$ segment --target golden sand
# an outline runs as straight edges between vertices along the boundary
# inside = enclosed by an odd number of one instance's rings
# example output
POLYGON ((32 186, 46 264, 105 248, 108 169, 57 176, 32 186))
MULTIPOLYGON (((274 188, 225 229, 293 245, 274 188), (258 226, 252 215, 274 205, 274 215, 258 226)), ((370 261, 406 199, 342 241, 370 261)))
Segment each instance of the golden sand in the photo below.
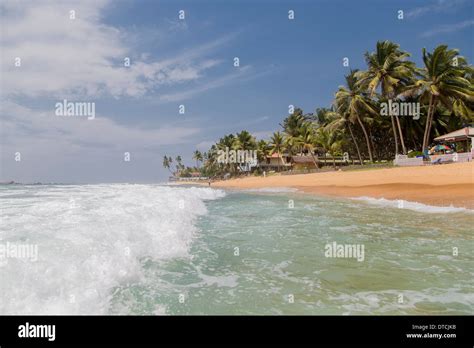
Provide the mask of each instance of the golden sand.
POLYGON ((416 167, 397 167, 393 168, 327 172, 321 173, 290 175, 278 175, 263 177, 249 177, 216 182, 212 183, 212 187, 243 189, 249 189, 273 187, 289 187, 298 189, 304 192, 325 195, 331 195, 349 197, 358 197, 362 196, 391 199, 400 199, 434 205, 464 207, 474 210, 474 162, 416 167))

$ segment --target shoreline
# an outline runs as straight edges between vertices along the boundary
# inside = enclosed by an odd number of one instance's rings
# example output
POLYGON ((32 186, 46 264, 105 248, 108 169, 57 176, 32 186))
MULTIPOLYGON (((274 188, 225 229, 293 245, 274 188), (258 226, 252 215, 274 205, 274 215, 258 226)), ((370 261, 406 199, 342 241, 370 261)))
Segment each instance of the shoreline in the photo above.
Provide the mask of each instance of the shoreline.
MULTIPOLYGON (((319 173, 288 175, 276 175, 264 177, 249 177, 212 182, 211 187, 234 189, 256 189, 282 187, 293 188, 305 193, 327 196, 333 196, 349 198, 364 197, 393 200, 402 200, 444 207, 450 206, 474 210, 474 162, 468 162, 420 167, 401 167, 348 171, 339 171, 319 173)), ((208 183, 186 182, 182 184, 195 184, 208 186, 208 183)))

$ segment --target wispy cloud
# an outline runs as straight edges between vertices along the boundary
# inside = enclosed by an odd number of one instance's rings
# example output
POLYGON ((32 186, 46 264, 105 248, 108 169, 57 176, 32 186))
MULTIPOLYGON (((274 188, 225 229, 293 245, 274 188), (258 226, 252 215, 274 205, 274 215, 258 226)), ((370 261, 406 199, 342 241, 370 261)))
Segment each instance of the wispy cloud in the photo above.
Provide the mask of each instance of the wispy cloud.
POLYGON ((424 6, 417 7, 410 10, 406 13, 406 18, 414 18, 431 13, 437 13, 457 10, 460 7, 467 1, 465 0, 437 0, 428 5, 424 6))
POLYGON ((167 102, 176 102, 186 100, 213 89, 215 89, 231 83, 244 82, 252 80, 271 73, 274 69, 271 67, 255 74, 255 70, 252 66, 248 65, 238 68, 237 72, 233 72, 218 78, 213 79, 205 83, 196 86, 187 90, 173 93, 169 93, 161 95, 156 103, 161 104, 167 102))
POLYGON ((131 150, 144 148, 149 145, 175 145, 187 142, 189 136, 199 133, 201 129, 194 127, 178 127, 171 125, 162 125, 158 128, 153 129, 129 125, 122 125, 107 117, 103 114, 99 114, 95 119, 89 120, 84 117, 61 117, 55 115, 53 104, 50 110, 29 108, 10 101, 4 101, 2 109, 2 114, 0 118, 3 130, 2 137, 2 146, 20 146, 36 150, 38 145, 41 144, 50 151, 54 149, 66 149, 67 151, 78 150, 84 145, 91 144, 97 149, 119 149, 124 147, 131 150), (29 146, 22 146, 29 143, 29 146))
POLYGON ((207 91, 213 89, 220 87, 227 84, 232 81, 236 80, 245 75, 251 68, 250 66, 245 66, 240 68, 235 72, 226 75, 212 80, 204 84, 199 85, 194 88, 174 93, 164 94, 160 96, 159 100, 165 102, 172 102, 185 100, 207 91))
POLYGON ((449 33, 458 31, 469 27, 474 25, 474 20, 467 20, 469 21, 464 21, 459 23, 444 25, 438 27, 434 29, 424 32, 419 36, 421 37, 429 37, 440 34, 445 33, 449 33))

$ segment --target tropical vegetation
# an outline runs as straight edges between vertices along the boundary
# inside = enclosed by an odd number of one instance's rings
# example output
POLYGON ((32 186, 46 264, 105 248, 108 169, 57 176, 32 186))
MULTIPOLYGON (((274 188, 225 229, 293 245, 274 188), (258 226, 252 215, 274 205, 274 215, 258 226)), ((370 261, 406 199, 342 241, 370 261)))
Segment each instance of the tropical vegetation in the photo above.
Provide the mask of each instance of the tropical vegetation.
MULTIPOLYGON (((334 157, 346 154, 360 164, 392 161, 397 154, 425 154, 434 137, 459 129, 474 122, 474 105, 473 68, 457 50, 442 44, 430 52, 423 48, 422 55, 423 66, 418 67, 410 59, 410 54, 404 51, 395 43, 388 41, 379 41, 373 52, 365 52, 365 70, 350 70, 345 77, 345 85, 336 89, 333 103, 328 107, 317 108, 314 113, 305 113, 299 108, 294 108, 293 112, 285 117, 280 125, 281 129, 273 133, 268 140, 262 139, 258 140, 249 132, 243 129, 240 133, 224 135, 206 152, 195 151, 193 157, 197 165, 193 168, 183 166, 180 155, 174 159, 176 171, 181 176, 189 176, 191 172, 199 172, 200 176, 211 177, 232 176, 241 174, 244 170, 239 163, 217 163, 217 151, 226 149, 257 150, 258 160, 262 162, 269 156, 276 156, 282 162, 283 156, 309 156, 316 167, 324 166, 326 155, 330 156, 335 167, 334 157), (421 112, 419 118, 391 114, 387 117, 381 115, 381 105, 389 101, 399 103, 417 103, 421 112)), ((165 156, 162 165, 172 172, 173 158, 165 156)), ((251 171, 261 173, 262 169, 257 165, 251 171)), ((278 172, 284 168, 278 165, 278 172)))

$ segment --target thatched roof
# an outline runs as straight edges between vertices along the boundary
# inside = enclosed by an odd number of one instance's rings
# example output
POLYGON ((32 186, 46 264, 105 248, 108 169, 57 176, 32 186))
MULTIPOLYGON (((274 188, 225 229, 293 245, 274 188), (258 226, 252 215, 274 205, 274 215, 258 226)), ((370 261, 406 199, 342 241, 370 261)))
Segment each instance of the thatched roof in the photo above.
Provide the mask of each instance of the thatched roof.
POLYGON ((296 164, 308 164, 306 163, 314 164, 314 161, 312 157, 310 156, 293 156, 291 159, 292 162, 296 164))

